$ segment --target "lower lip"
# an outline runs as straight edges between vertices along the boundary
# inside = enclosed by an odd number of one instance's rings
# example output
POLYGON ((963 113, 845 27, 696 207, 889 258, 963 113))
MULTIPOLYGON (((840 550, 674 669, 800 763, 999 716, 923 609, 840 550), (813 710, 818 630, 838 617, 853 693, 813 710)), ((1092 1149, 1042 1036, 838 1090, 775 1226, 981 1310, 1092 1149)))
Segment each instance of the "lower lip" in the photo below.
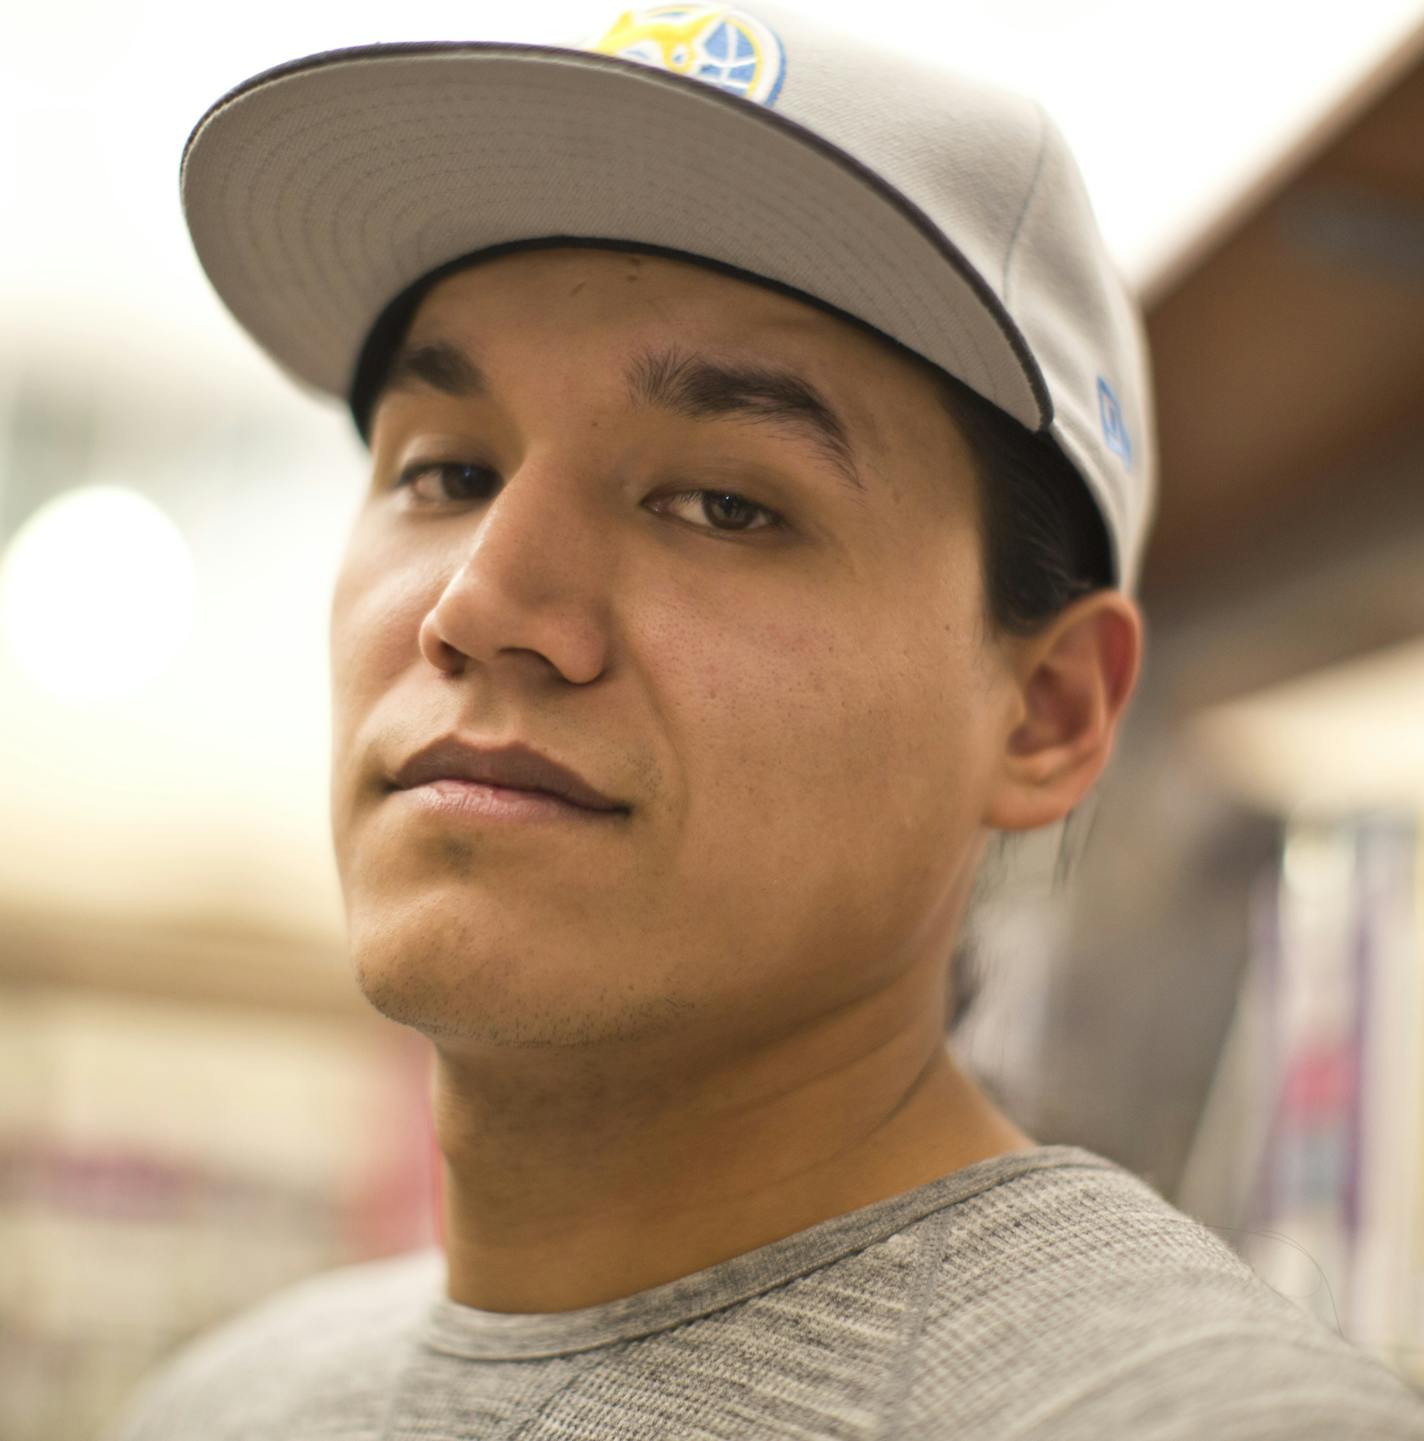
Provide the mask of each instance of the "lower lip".
POLYGON ((397 791, 411 802, 432 813, 463 819, 512 820, 607 820, 619 817, 624 812, 594 810, 567 802, 548 793, 522 790, 451 778, 443 779, 397 791))

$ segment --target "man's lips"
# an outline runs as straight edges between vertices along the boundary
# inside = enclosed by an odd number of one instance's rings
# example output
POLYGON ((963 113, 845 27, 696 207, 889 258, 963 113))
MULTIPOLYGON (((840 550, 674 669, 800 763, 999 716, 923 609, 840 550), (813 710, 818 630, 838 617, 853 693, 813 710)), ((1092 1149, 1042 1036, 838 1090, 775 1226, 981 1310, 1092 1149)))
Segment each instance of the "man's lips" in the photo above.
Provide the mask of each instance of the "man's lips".
POLYGON ((560 821, 577 825, 602 825, 623 820, 625 812, 618 810, 597 810, 582 806, 542 790, 510 788, 470 780, 445 777, 418 786, 391 791, 391 796, 433 814, 455 820, 470 819, 482 822, 537 822, 560 821))
POLYGON ((446 779, 477 783, 514 790, 545 793, 572 805, 592 811, 627 814, 632 808, 602 793, 573 770, 519 741, 496 746, 483 745, 452 733, 436 739, 408 757, 391 777, 392 788, 407 789, 446 779))

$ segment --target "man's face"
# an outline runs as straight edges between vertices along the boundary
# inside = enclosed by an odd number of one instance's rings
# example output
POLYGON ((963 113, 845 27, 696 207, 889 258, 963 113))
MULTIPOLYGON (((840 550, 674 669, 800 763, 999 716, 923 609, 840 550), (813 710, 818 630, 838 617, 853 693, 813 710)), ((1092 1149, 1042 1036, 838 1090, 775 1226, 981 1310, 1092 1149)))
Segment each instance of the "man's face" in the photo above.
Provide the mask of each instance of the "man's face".
POLYGON ((445 1044, 574 1044, 675 1032, 692 1044, 749 1042, 788 1030, 883 987, 914 965, 943 964, 978 851, 1002 669, 984 635, 976 492, 967 450, 922 370, 875 338, 798 301, 691 264, 604 250, 554 249, 504 256, 449 276, 427 294, 407 334, 407 349, 445 342, 467 353, 483 383, 464 396, 418 382, 390 388, 374 416, 371 479, 350 534, 332 605, 333 833, 358 981, 375 1008, 445 1044), (628 814, 527 820, 450 818, 390 789, 390 775, 414 750, 452 730, 490 747, 517 739, 551 756, 627 807, 628 814), (400 481, 417 462, 447 467, 400 481))

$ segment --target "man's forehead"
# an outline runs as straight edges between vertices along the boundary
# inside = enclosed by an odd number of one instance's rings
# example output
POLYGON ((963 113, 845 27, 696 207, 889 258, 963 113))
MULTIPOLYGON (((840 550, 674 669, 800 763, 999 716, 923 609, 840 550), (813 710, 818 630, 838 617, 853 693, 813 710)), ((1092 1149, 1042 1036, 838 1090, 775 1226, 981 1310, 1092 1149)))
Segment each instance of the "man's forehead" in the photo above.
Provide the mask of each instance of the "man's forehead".
POLYGON ((759 301, 778 301, 802 307, 807 303, 746 273, 700 257, 651 253, 636 249, 594 244, 586 245, 536 245, 500 254, 474 256, 435 283, 426 294, 425 301, 488 287, 503 289, 512 283, 531 286, 549 285, 556 291, 572 279, 599 276, 616 280, 620 286, 643 284, 692 293, 706 292, 742 294, 749 304, 759 301))
MULTIPOLYGON (((743 279, 695 261, 603 247, 548 247, 481 260, 444 277, 421 299, 382 389, 382 399, 412 350, 455 348, 479 365, 481 378, 499 376, 504 346, 547 332, 550 365, 557 365, 561 355, 597 354, 599 373, 619 378, 644 357, 675 349, 733 369, 759 365, 794 373, 836 415, 864 461, 884 451, 889 437, 901 439, 912 429, 949 423, 935 398, 930 366, 847 320, 753 278, 743 279)), ((445 371, 452 383, 470 379, 456 356, 425 355, 428 365, 445 371)))
POLYGON ((693 267, 668 262, 652 304, 607 307, 592 290, 617 296, 638 257, 615 251, 564 257, 538 252, 455 272, 429 291, 387 363, 367 410, 374 443, 382 411, 400 409, 382 428, 389 437, 433 416, 449 417, 450 398, 473 405, 544 404, 551 394, 564 413, 573 405, 611 406, 632 423, 671 415, 694 423, 766 425, 823 462, 857 506, 933 489, 943 500, 973 482, 974 461, 959 424, 947 410, 936 369, 881 337, 773 291, 762 305, 751 283, 727 280, 721 294, 753 293, 746 309, 673 303, 676 286, 693 267), (501 283, 513 277, 517 263, 524 273, 519 284, 501 283), (538 274, 540 287, 523 283, 538 274))
POLYGON ((581 339, 618 345, 626 336, 636 348, 640 332, 677 327, 681 339, 692 341, 688 328, 696 326, 695 348, 735 358, 739 352, 763 353, 780 361, 819 368, 827 385, 848 365, 873 363, 887 354, 905 364, 884 341, 820 305, 761 278, 731 274, 709 262, 602 247, 548 247, 479 260, 441 279, 423 296, 406 331, 411 339, 431 338, 468 325, 472 343, 500 326, 522 331, 538 324, 579 329, 581 339))

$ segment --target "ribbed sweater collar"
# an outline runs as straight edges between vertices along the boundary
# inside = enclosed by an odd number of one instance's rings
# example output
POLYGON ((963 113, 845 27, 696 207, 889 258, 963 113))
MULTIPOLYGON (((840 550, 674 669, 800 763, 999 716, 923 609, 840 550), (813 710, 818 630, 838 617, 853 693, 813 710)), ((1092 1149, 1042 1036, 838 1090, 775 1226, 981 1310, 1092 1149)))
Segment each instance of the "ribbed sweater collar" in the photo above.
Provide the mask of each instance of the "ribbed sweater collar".
POLYGON ((641 1337, 693 1320, 767 1291, 878 1242, 927 1216, 1035 1172, 1065 1167, 1115 1170, 1113 1163, 1087 1149, 1066 1145, 1050 1145, 982 1160, 900 1194, 841 1215, 696 1272, 622 1298, 581 1309, 550 1313, 492 1312, 457 1303, 442 1293, 432 1304, 420 1336, 421 1343, 435 1351, 472 1360, 514 1360, 567 1355, 641 1337))

